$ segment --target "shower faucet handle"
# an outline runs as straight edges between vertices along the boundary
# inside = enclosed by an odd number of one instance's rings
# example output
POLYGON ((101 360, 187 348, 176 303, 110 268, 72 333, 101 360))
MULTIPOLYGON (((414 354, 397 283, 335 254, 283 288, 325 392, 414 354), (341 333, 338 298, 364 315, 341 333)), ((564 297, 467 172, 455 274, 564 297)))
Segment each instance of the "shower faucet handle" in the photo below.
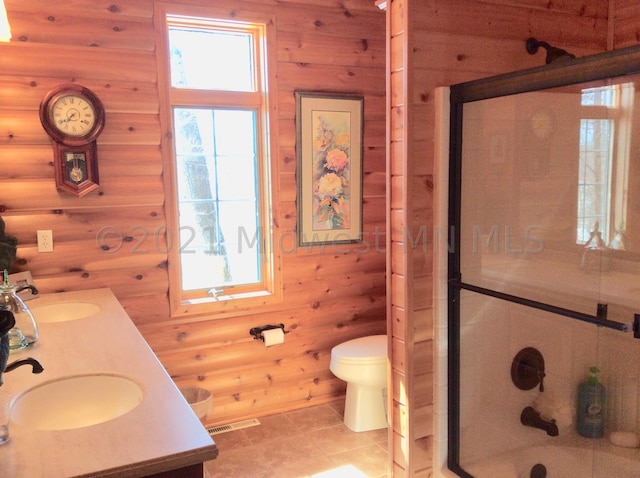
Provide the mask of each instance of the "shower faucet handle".
POLYGON ((544 391, 543 379, 545 376, 545 368, 544 359, 541 353, 536 349, 532 347, 526 347, 518 352, 514 358, 511 367, 511 377, 514 384, 518 388, 522 390, 531 390, 538 386, 540 393, 544 391))

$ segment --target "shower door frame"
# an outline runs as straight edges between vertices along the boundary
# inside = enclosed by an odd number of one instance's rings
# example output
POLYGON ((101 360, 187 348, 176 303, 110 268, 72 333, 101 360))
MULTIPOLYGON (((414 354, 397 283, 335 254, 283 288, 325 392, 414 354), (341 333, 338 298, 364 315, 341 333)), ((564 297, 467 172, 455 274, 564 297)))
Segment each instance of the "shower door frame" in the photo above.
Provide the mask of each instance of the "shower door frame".
POLYGON ((464 289, 599 325, 623 331, 627 330, 628 325, 608 320, 600 309, 592 316, 579 313, 552 305, 505 294, 464 283, 462 279, 460 245, 461 241, 462 153, 462 141, 463 109, 465 103, 493 98, 640 73, 640 44, 630 47, 588 56, 565 62, 543 66, 454 85, 450 87, 449 179, 448 206, 449 245, 448 260, 448 384, 447 407, 448 423, 447 464, 449 469, 463 478, 474 478, 460 466, 460 292, 464 289))

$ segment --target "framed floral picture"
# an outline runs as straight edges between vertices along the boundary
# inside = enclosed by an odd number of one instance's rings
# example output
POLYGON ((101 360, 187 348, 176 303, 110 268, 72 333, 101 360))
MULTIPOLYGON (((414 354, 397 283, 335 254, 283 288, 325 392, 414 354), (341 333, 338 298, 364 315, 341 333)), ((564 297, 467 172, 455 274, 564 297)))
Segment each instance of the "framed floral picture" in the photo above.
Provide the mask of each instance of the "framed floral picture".
POLYGON ((297 176, 298 242, 300 246, 333 243, 356 243, 362 241, 362 167, 363 145, 363 114, 364 100, 362 96, 321 93, 317 92, 296 92, 297 176))

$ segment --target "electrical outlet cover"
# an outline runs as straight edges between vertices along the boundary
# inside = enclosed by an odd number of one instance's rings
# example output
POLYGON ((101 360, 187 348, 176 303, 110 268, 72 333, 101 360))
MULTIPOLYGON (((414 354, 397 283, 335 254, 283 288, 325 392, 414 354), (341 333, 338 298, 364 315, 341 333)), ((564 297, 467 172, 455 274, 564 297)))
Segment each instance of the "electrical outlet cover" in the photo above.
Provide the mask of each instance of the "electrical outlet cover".
POLYGON ((38 252, 53 252, 53 238, 51 230, 37 230, 37 236, 38 252))

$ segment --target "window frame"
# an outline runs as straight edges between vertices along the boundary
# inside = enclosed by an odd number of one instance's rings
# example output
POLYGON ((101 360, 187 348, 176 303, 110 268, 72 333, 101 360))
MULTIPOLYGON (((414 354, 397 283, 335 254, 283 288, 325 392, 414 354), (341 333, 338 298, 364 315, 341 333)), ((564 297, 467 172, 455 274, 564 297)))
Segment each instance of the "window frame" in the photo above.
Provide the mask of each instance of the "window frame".
POLYGON ((274 239, 279 236, 278 221, 274 220, 278 202, 277 189, 271 186, 277 183, 276 144, 277 133, 276 100, 277 85, 275 71, 275 17, 272 13, 235 11, 232 18, 229 9, 180 5, 157 2, 154 8, 154 20, 157 40, 156 57, 158 68, 159 112, 162 135, 161 142, 167 233, 177 239, 166 243, 177 242, 179 227, 178 199, 173 124, 173 111, 174 107, 221 109, 227 107, 252 109, 256 111, 256 140, 258 157, 257 174, 259 184, 260 232, 262 275, 261 282, 253 287, 236 286, 229 289, 229 293, 211 295, 182 290, 181 269, 179 245, 175 243, 168 251, 169 297, 171 317, 206 313, 215 314, 221 317, 250 313, 254 308, 282 302, 281 256, 274 239), (225 92, 210 90, 175 88, 171 86, 168 30, 170 25, 206 25, 225 25, 232 29, 251 30, 254 35, 254 46, 257 52, 254 65, 255 92, 225 92))
MULTIPOLYGON (((599 226, 603 241, 608 245, 622 226, 622 231, 627 218, 627 191, 629 176, 629 154, 632 131, 632 112, 634 101, 634 91, 629 83, 621 83, 613 86, 605 85, 593 89, 613 89, 614 100, 612 105, 581 105, 581 120, 592 121, 604 120, 609 122, 610 128, 610 153, 607 162, 607 189, 608 203, 604 214, 607 224, 599 226)), ((590 239, 581 242, 576 234, 575 241, 578 246, 583 247, 590 239)), ((578 222, 581 217, 577 214, 578 222)))
MULTIPOLYGON (((611 206, 612 180, 612 165, 614 161, 615 153, 615 147, 616 113, 619 107, 615 104, 611 106, 603 105, 581 105, 580 124, 582 128, 582 122, 607 122, 609 130, 609 136, 608 155, 603 161, 606 171, 604 180, 600 183, 606 190, 606 195, 607 199, 602 212, 602 221, 599 221, 599 231, 602 235, 602 239, 608 243, 608 240, 611 224, 613 220, 611 206)), ((580 205, 585 202, 586 188, 594 184, 581 182, 583 178, 579 175, 577 187, 578 193, 577 197, 576 220, 576 225, 590 216, 580 214, 580 205)), ((577 227, 575 241, 577 245, 583 246, 590 241, 589 236, 583 240, 578 236, 577 227)), ((593 231, 594 223, 592 223, 588 230, 583 232, 589 233, 593 231)), ((583 135, 581 131, 580 135, 581 149, 582 147, 583 135)), ((582 162, 582 158, 578 158, 578 162, 582 162)), ((587 168, 586 163, 583 167, 587 168)))

